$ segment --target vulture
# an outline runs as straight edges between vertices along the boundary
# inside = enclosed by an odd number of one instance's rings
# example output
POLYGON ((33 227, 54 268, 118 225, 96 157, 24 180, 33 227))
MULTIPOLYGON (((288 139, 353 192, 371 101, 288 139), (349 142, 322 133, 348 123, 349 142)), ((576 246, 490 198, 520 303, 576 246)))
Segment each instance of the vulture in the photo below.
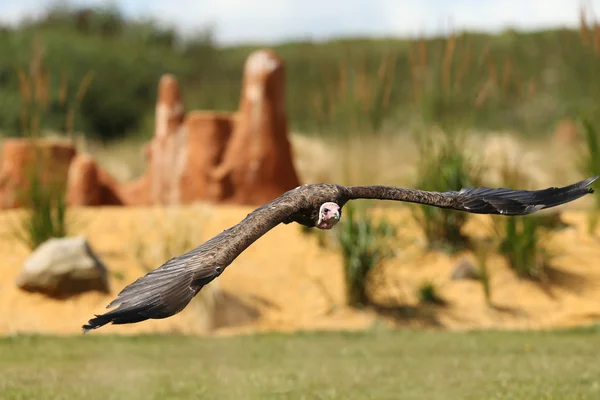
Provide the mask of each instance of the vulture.
POLYGON ((249 246, 277 225, 295 223, 324 230, 331 229, 341 218, 343 206, 350 200, 361 199, 372 199, 408 202, 478 214, 494 214, 508 216, 522 216, 572 201, 594 191, 589 186, 600 176, 596 176, 564 187, 553 187, 541 190, 514 190, 503 188, 471 187, 455 191, 437 192, 387 186, 345 186, 334 184, 306 184, 286 192, 279 197, 259 207, 247 215, 243 220, 192 250, 169 260, 161 266, 125 287, 107 307, 114 309, 91 319, 82 327, 84 333, 108 324, 124 324, 135 323, 150 319, 163 319, 181 312, 202 288, 216 278, 249 246))

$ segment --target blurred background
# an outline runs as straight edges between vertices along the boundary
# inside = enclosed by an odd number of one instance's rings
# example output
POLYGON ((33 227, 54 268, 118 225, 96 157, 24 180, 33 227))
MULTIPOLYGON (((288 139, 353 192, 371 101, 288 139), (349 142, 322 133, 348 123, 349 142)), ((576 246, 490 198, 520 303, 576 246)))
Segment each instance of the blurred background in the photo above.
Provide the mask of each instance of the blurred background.
POLYGON ((248 212, 300 184, 325 182, 352 185, 390 185, 440 191, 482 186, 534 189, 567 185, 600 173, 600 1, 398 0, 254 0, 88 1, 2 0, 0 8, 0 326, 0 398, 426 398, 435 399, 498 398, 596 399, 600 394, 600 365, 596 360, 600 314, 600 198, 596 194, 528 217, 477 216, 412 204, 366 201, 346 204, 341 224, 326 232, 293 225, 278 226, 255 243, 175 317, 123 326, 107 326, 82 338, 80 326, 106 306, 129 283, 240 221, 248 212))

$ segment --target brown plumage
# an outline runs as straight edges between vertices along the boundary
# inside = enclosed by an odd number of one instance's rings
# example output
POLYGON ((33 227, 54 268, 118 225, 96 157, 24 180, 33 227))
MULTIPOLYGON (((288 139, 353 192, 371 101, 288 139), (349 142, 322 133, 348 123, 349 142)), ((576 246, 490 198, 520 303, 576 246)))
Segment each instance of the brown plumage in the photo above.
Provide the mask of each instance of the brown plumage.
POLYGON ((594 191, 589 187, 598 176, 564 187, 532 191, 506 189, 472 188, 446 192, 434 192, 385 186, 344 186, 332 184, 320 184, 304 185, 289 191, 247 215, 242 221, 189 252, 174 258, 124 288, 115 300, 110 303, 107 308, 118 307, 102 315, 98 315, 83 326, 84 332, 98 328, 108 323, 119 324, 133 323, 151 319, 167 318, 183 310, 195 295, 207 284, 217 277, 251 244, 280 223, 288 224, 294 222, 310 227, 329 229, 341 218, 341 208, 351 199, 374 199, 410 202, 480 214, 500 214, 508 216, 525 215, 572 201, 594 191))

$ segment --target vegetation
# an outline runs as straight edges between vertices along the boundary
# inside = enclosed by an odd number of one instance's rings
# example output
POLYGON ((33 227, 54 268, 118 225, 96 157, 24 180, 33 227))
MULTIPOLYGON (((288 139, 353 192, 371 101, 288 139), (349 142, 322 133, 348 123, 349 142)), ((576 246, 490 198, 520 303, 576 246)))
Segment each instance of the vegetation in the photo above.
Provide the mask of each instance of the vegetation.
POLYGON ((424 304, 429 304, 442 305, 446 303, 440 295, 439 295, 437 287, 433 281, 425 281, 419 286, 418 291, 418 297, 420 302, 424 304))
POLYGON ((545 271, 551 258, 551 254, 545 249, 541 243, 541 235, 548 231, 544 231, 541 218, 534 215, 521 217, 507 218, 503 224, 503 228, 498 232, 500 253, 505 256, 510 266, 519 276, 536 280, 543 280, 546 276, 545 271))
POLYGON ((65 186, 54 182, 43 183, 40 177, 42 174, 40 168, 32 168, 29 177, 26 189, 21 195, 21 200, 25 206, 24 214, 18 216, 18 220, 13 228, 13 236, 26 245, 29 249, 33 250, 46 241, 51 238, 58 238, 67 236, 68 231, 67 216, 67 208, 65 196, 65 186))
MULTIPOLYGON (((423 135, 419 141, 419 163, 417 167, 417 180, 413 186, 425 190, 441 192, 450 191, 457 191, 462 188, 480 185, 480 176, 481 170, 473 157, 469 156, 461 137, 450 135, 446 133, 441 135, 423 135)), ((433 207, 425 205, 420 205, 413 208, 415 217, 423 228, 429 247, 454 252, 465 248, 468 244, 468 238, 463 234, 462 230, 469 217, 467 213, 433 207)))
POLYGON ((47 67, 44 48, 36 37, 32 44, 32 53, 29 59, 27 68, 18 68, 19 88, 19 125, 21 136, 32 140, 31 162, 27 171, 25 188, 17 194, 17 201, 26 208, 13 230, 13 235, 33 250, 50 238, 57 238, 66 236, 68 232, 65 176, 67 172, 64 165, 55 166, 43 143, 37 141, 50 116, 57 118, 59 111, 63 113, 62 130, 71 140, 75 122, 74 118, 77 107, 84 98, 87 90, 93 79, 93 74, 87 73, 79 84, 76 91, 70 91, 64 72, 60 77, 58 86, 52 84, 55 77, 47 67), (56 99, 52 98, 52 93, 56 93, 56 99))
MULTIPOLYGON (((551 255, 541 243, 553 229, 557 228, 556 217, 560 220, 560 215, 557 211, 549 216, 544 214, 534 214, 526 216, 513 217, 493 216, 493 220, 499 252, 506 258, 510 267, 521 277, 540 281, 546 278, 546 269, 551 259, 551 255)), ((506 161, 500 170, 504 187, 515 187, 527 189, 531 185, 519 165, 506 161)))
POLYGON ((146 399, 152 398, 171 399, 217 398, 222 399, 298 399, 311 398, 334 399, 516 399, 598 399, 600 383, 600 364, 596 360, 600 339, 597 330, 561 332, 482 332, 464 333, 378 330, 361 333, 321 333, 244 335, 224 338, 180 336, 110 336, 93 334, 73 337, 14 336, 0 339, 0 385, 4 399, 36 398, 40 400, 66 398, 105 399, 109 398, 146 399))
MULTIPOLYGON (((546 134, 562 118, 583 112, 592 116, 594 125, 600 122, 596 107, 599 92, 600 32, 584 13, 580 30, 560 29, 526 33, 509 30, 497 35, 449 32, 446 37, 378 40, 356 39, 333 40, 325 43, 295 42, 273 46, 286 62, 288 113, 292 129, 325 134, 374 133, 390 126, 408 128, 439 125, 446 129, 467 128, 480 131, 509 128, 527 134, 546 134)), ((19 134, 19 71, 27 66, 31 45, 38 37, 45 48, 49 70, 60 71, 60 78, 71 88, 93 70, 94 82, 73 116, 81 130, 94 137, 109 140, 136 134, 150 135, 158 78, 164 73, 174 73, 184 88, 185 104, 191 108, 234 110, 238 106, 244 60, 257 46, 216 47, 208 31, 186 39, 152 21, 130 21, 116 9, 74 9, 57 6, 36 20, 0 30, 0 53, 12 55, 0 59, 0 130, 9 135, 19 134)), ((51 92, 46 129, 63 130, 59 92, 51 92)))
MULTIPOLYGON (((583 176, 590 177, 597 175, 600 175, 600 138, 597 131, 592 123, 587 119, 581 119, 581 126, 584 136, 584 144, 580 152, 579 162, 577 166, 583 176)), ((595 204, 594 210, 589 215, 589 232, 593 233, 597 226, 600 215, 600 196, 596 195, 594 196, 595 204)))
POLYGON ((491 290, 490 279, 491 281, 490 271, 488 265, 488 257, 490 250, 490 246, 486 243, 480 243, 476 248, 476 254, 477 262, 479 269, 479 279, 481 283, 485 299, 488 305, 491 304, 491 290))
POLYGON ((345 280, 348 304, 356 307, 368 305, 369 301, 367 293, 367 280, 370 273, 380 262, 391 255, 390 243, 388 239, 395 236, 395 228, 384 219, 380 220, 377 224, 369 217, 367 209, 358 207, 352 203, 347 203, 343 210, 343 217, 337 229, 338 242, 342 252, 344 263, 345 280))

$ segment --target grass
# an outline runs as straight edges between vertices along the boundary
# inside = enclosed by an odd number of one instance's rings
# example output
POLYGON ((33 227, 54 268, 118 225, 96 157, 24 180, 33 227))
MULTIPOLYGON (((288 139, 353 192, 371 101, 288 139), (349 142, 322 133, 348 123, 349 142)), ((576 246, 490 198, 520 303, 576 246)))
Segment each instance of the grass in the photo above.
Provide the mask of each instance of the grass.
MULTIPOLYGON (((582 119, 581 123, 584 136, 584 144, 581 149, 577 167, 583 176, 590 177, 600 174, 600 138, 592 122, 587 119, 582 119)), ((593 233, 595 231, 599 221, 600 213, 600 196, 596 195, 594 204, 595 205, 594 209, 589 215, 589 233, 593 233)))
MULTIPOLYGON (((470 32, 448 32, 443 36, 424 38, 361 38, 335 39, 323 42, 301 41, 282 43, 272 46, 286 62, 286 102, 291 128, 298 131, 342 135, 358 130, 371 133, 384 131, 387 126, 422 126, 467 127, 482 131, 513 129, 528 135, 541 135, 551 131, 562 118, 588 111, 598 123, 595 111, 599 92, 600 32, 588 9, 578 29, 559 29, 528 32, 509 30, 493 35, 470 32)), ((163 73, 174 73, 180 81, 186 106, 192 109, 235 110, 239 103, 243 64, 249 53, 265 44, 217 46, 208 31, 184 38, 155 21, 131 20, 114 8, 85 10, 57 6, 40 15, 40 20, 3 28, 0 37, 0 53, 13 55, 0 60, 0 70, 4 78, 0 85, 0 130, 13 136, 19 127, 18 76, 14 71, 24 68, 34 38, 39 34, 47 51, 48 65, 51 71, 66 70, 64 81, 72 88, 93 69, 93 82, 87 96, 74 111, 73 118, 91 136, 107 140, 139 135, 147 137, 150 130, 147 122, 152 120, 157 82, 163 73)), ((49 93, 52 107, 48 110, 48 128, 61 131, 64 123, 59 93, 49 93)))
MULTIPOLYGON (((469 156, 462 138, 446 133, 440 135, 427 134, 419 138, 419 152, 420 158, 417 170, 417 178, 414 186, 420 189, 439 192, 456 191, 466 187, 478 186, 481 171, 476 160, 469 156)), ((425 205, 421 205, 413 208, 415 217, 423 228, 429 247, 454 252, 464 249, 469 245, 469 240, 463 233, 463 228, 469 218, 469 214, 453 210, 437 208, 425 205)))
MULTIPOLYGON (((524 216, 508 217, 494 216, 493 221, 499 253, 503 255, 512 269, 521 277, 543 282, 546 277, 546 269, 551 260, 552 254, 544 247, 543 242, 552 230, 560 228, 560 210, 556 210, 551 214, 545 214, 541 213, 524 216)), ((509 162, 507 158, 500 169, 500 174, 504 187, 530 189, 531 183, 524 171, 516 162, 509 162)))
POLYGON ((551 259, 551 255, 543 246, 541 242, 543 235, 547 233, 542 224, 543 218, 533 215, 522 217, 513 217, 507 218, 498 234, 499 238, 499 251, 507 260, 511 268, 521 277, 541 281, 545 278, 545 271, 551 259))
POLYGON ((490 285, 491 275, 490 270, 488 264, 488 258, 489 254, 490 246, 483 244, 479 244, 476 248, 475 252, 477 260, 477 264, 479 269, 479 279, 481 283, 484 297, 488 305, 491 304, 491 283, 490 285))
POLYGON ((53 161, 44 151, 43 145, 38 143, 50 117, 50 110, 60 109, 64 114, 63 130, 70 142, 73 138, 76 111, 93 79, 93 74, 90 70, 79 84, 74 94, 70 93, 64 68, 57 87, 52 86, 52 82, 58 80, 46 65, 46 52, 37 35, 33 40, 32 51, 27 68, 18 69, 20 104, 20 132, 22 137, 33 141, 33 154, 29 163, 24 187, 18 191, 19 203, 28 209, 14 227, 13 235, 32 250, 51 238, 67 237, 68 231, 66 193, 65 172, 62 178, 57 167, 50 167, 53 161), (51 97, 56 91, 57 99, 51 97))
POLYGON ((441 305, 445 304, 445 302, 438 292, 436 284, 432 281, 425 281, 419 286, 417 291, 420 302, 424 304, 430 304, 441 305))
POLYGON ((46 241, 51 238, 60 238, 65 237, 69 233, 67 215, 67 209, 64 185, 59 185, 50 183, 44 184, 41 180, 39 171, 32 169, 33 172, 29 174, 29 181, 24 192, 23 204, 26 204, 26 210, 13 227, 13 236, 26 245, 29 249, 33 250, 46 241))
POLYGON ((536 333, 490 332, 456 333, 376 330, 362 333, 261 334, 226 338, 207 338, 183 336, 143 336, 125 337, 92 335, 72 337, 20 336, 0 339, 0 397, 4 399, 178 399, 400 399, 521 399, 570 400, 597 399, 600 395, 600 368, 596 350, 600 344, 600 337, 595 330, 536 333))
POLYGON ((377 224, 371 219, 366 208, 359 207, 349 202, 344 208, 341 222, 337 232, 338 242, 343 258, 347 299, 349 306, 364 306, 370 303, 367 293, 367 283, 369 275, 373 269, 386 258, 390 256, 391 252, 387 239, 395 235, 395 228, 382 218, 377 224))

